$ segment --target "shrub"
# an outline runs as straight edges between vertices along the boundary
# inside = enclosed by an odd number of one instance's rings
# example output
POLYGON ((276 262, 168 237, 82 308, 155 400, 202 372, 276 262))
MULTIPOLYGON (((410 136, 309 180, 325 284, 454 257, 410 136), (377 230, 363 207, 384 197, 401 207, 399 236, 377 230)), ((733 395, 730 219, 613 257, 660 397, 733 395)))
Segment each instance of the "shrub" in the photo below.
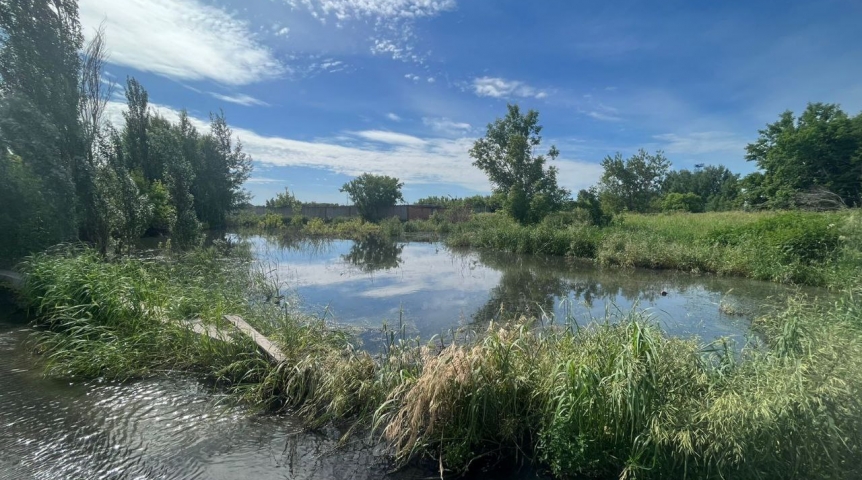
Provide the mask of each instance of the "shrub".
POLYGON ((688 192, 689 193, 671 193, 665 196, 661 201, 661 210, 665 212, 682 212, 697 213, 703 211, 704 203, 702 198, 696 194, 688 192))

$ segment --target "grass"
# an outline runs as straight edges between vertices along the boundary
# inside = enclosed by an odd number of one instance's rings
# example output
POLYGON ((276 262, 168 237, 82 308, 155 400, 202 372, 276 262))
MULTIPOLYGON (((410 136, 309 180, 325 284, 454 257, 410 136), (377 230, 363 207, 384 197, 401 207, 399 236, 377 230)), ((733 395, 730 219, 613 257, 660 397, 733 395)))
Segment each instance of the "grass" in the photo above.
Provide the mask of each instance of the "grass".
POLYGON ((311 237, 323 237, 345 239, 362 239, 369 236, 390 237, 396 237, 416 230, 418 224, 416 221, 403 223, 396 217, 370 222, 357 217, 349 218, 338 218, 327 220, 297 216, 288 219, 279 214, 271 213, 259 215, 246 211, 233 215, 229 220, 228 225, 235 228, 248 228, 270 232, 274 231, 294 233, 311 237))
MULTIPOLYGON (((28 275, 23 300, 42 329, 34 339, 35 348, 44 354, 48 374, 61 377, 126 379, 162 375, 169 371, 189 371, 213 380, 237 399, 270 411, 291 411, 313 428, 331 424, 347 427, 347 436, 369 432, 389 446, 398 464, 427 461, 443 473, 458 473, 513 462, 536 462, 560 478, 854 478, 862 451, 862 295, 858 282, 848 283, 829 305, 804 298, 792 299, 784 310, 756 321, 767 342, 764 347, 738 349, 668 336, 642 312, 593 320, 586 328, 568 320, 539 326, 525 317, 492 325, 471 334, 419 343, 406 337, 402 330, 384 330, 384 351, 374 356, 358 347, 351 334, 265 301, 273 292, 263 268, 252 263, 246 248, 222 244, 208 249, 153 258, 117 258, 106 261, 88 249, 67 248, 29 258, 21 267, 28 275), (196 318, 214 324, 224 313, 239 314, 280 346, 289 360, 273 365, 248 341, 220 342, 188 333, 181 321, 196 318)), ((496 216, 478 221, 499 222, 496 216)))
POLYGON ((500 214, 476 215, 470 222, 460 225, 446 241, 451 246, 467 246, 514 252, 570 256, 593 259, 602 266, 636 267, 741 276, 775 282, 837 287, 862 266, 860 255, 862 251, 862 224, 858 210, 834 213, 786 212, 732 212, 697 214, 619 215, 609 227, 600 228, 581 223, 562 225, 547 223, 531 226, 522 226, 500 214))

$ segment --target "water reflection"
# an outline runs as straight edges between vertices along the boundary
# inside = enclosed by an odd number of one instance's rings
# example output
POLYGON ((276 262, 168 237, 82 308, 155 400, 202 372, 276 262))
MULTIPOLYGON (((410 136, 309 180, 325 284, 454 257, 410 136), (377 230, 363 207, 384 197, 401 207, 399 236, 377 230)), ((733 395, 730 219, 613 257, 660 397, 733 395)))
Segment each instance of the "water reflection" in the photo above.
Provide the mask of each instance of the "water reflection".
POLYGON ((357 267, 363 272, 369 273, 380 270, 386 270, 400 267, 402 262, 401 255, 404 248, 404 244, 381 238, 374 236, 370 236, 363 239, 356 240, 351 247, 349 252, 341 257, 347 262, 357 267))
POLYGON ((673 335, 697 335, 706 340, 728 335, 744 341, 750 317, 764 311, 764 307, 781 301, 790 291, 785 286, 743 279, 688 275, 684 273, 643 270, 596 269, 590 262, 572 261, 556 257, 523 256, 497 252, 453 251, 438 243, 398 242, 370 238, 359 242, 336 240, 324 242, 295 239, 277 239, 247 236, 259 258, 273 262, 275 273, 283 288, 298 295, 304 308, 315 315, 325 311, 340 322, 376 329, 385 321, 407 320, 415 333, 428 338, 464 324, 481 324, 501 316, 554 314, 557 318, 572 316, 580 323, 604 317, 606 310, 626 312, 633 308, 646 309, 673 335), (721 314, 718 306, 724 299, 748 313, 748 317, 731 317, 721 314))

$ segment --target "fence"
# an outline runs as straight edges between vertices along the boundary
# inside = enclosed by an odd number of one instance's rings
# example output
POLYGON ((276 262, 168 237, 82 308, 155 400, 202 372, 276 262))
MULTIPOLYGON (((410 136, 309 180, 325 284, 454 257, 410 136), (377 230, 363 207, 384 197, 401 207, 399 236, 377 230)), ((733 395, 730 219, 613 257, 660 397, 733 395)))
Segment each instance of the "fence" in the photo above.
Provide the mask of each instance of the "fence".
MULTIPOLYGON (((378 219, 396 217, 403 221, 428 219, 435 212, 445 209, 439 206, 419 205, 398 205, 376 209, 375 215, 378 219)), ((320 218, 326 220, 338 218, 359 217, 359 209, 354 206, 302 206, 301 215, 310 218, 320 218)), ((290 207, 276 208, 268 208, 261 206, 255 206, 251 208, 256 214, 261 215, 268 213, 274 213, 279 214, 286 218, 293 216, 293 211, 290 207)))

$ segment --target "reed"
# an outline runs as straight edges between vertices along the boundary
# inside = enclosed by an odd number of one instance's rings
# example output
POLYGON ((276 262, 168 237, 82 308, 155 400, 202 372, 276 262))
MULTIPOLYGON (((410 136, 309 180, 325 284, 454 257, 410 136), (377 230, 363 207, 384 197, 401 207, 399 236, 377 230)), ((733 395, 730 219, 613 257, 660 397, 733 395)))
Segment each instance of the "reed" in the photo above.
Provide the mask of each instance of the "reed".
POLYGON ((460 225, 446 240, 451 246, 498 250, 520 253, 558 255, 593 259, 602 266, 634 268, 671 269, 691 272, 741 276, 784 283, 839 287, 846 279, 856 274, 862 266, 862 227, 857 211, 827 213, 801 212, 730 212, 695 214, 619 215, 609 226, 600 228, 583 223, 562 224, 558 221, 529 226, 522 226, 500 214, 477 215, 469 222, 460 225))
POLYGON ((573 318, 552 322, 521 318, 425 343, 407 337, 403 328, 384 328, 384 350, 376 355, 361 349, 352 335, 318 318, 310 318, 268 301, 275 287, 241 245, 222 245, 187 253, 169 252, 159 257, 103 259, 88 249, 67 248, 31 257, 22 266, 28 277, 22 299, 41 328, 34 338, 34 347, 43 354, 49 374, 62 377, 127 379, 186 371, 214 381, 234 399, 266 410, 292 412, 313 428, 334 424, 346 428, 346 437, 368 431, 389 446, 398 464, 428 461, 443 473, 459 473, 511 462, 535 462, 562 478, 854 478, 862 452, 862 290, 855 282, 828 304, 800 297, 792 300, 784 310, 756 322, 767 344, 738 349, 668 336, 641 311, 576 323, 573 318), (289 360, 277 366, 267 361, 250 341, 222 342, 191 334, 181 322, 194 317, 213 324, 225 313, 239 314, 280 345, 289 360))

